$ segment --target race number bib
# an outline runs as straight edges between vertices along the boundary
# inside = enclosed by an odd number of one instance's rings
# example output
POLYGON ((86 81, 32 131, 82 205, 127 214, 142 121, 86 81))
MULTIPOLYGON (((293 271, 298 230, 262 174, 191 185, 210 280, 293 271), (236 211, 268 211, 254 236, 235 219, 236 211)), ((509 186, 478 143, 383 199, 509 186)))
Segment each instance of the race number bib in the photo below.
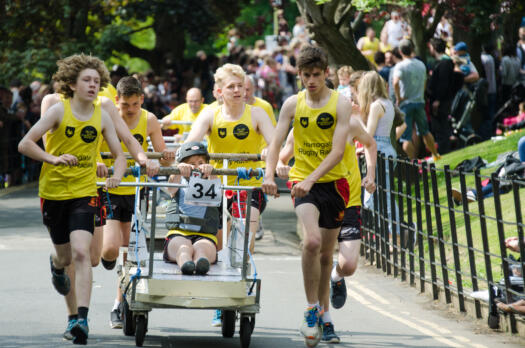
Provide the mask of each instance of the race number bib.
POLYGON ((187 190, 185 196, 185 202, 189 204, 203 206, 211 206, 218 207, 221 203, 222 199, 221 180, 220 178, 214 179, 203 179, 199 176, 195 176, 191 175, 190 178, 187 190))

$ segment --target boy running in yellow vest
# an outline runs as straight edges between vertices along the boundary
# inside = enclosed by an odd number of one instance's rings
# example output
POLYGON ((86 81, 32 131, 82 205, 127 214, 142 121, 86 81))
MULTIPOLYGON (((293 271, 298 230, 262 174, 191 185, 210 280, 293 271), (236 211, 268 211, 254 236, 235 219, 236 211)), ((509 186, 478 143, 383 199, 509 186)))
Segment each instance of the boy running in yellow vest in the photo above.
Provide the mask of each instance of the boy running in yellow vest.
MULTIPOLYGON (((350 198, 345 210, 342 226, 338 238, 339 246, 338 261, 332 272, 331 286, 332 286, 331 296, 333 308, 342 308, 346 299, 346 287, 343 276, 350 276, 354 274, 358 264, 361 235, 361 185, 370 192, 375 191, 375 170, 377 147, 374 139, 366 131, 357 117, 351 117, 349 134, 343 161, 348 170, 348 181, 350 189, 350 198), (354 143, 356 140, 364 146, 367 163, 367 176, 361 180, 354 143)), ((322 316, 323 330, 322 341, 329 343, 338 343, 340 339, 335 332, 333 322, 329 312, 329 294, 325 292, 324 297, 320 302, 323 312, 322 316)), ((294 143, 293 129, 289 134, 285 145, 279 155, 279 160, 276 170, 279 177, 287 180, 290 168, 287 164, 293 155, 294 143)), ((326 255, 320 255, 327 258, 332 256, 333 251, 327 251, 326 255)))
MULTIPOLYGON (((269 144, 274 129, 271 120, 263 109, 246 104, 245 99, 245 73, 239 65, 226 64, 217 70, 214 76, 215 80, 214 90, 217 95, 217 106, 208 106, 201 114, 194 124, 186 142, 195 141, 202 141, 205 135, 209 135, 208 153, 260 153, 264 143, 269 144)), ((250 252, 254 253, 254 244, 255 232, 259 225, 259 218, 266 206, 266 198, 260 189, 252 190, 252 197, 248 197, 251 206, 249 231, 251 231, 250 252)), ((229 168, 245 167, 250 168, 261 168, 265 163, 249 161, 231 161, 227 164, 229 168)), ((239 185, 252 186, 261 186, 262 179, 253 178, 249 180, 242 180, 239 185)), ((220 326, 221 311, 217 310, 212 322, 212 326, 220 326)), ((217 233, 217 246, 222 247, 222 230, 217 233)), ((228 185, 234 185, 236 180, 234 177, 228 177, 228 185)), ((222 168, 222 161, 213 161, 214 167, 222 168)))
MULTIPOLYGON (((118 136, 130 151, 130 153, 141 166, 145 166, 150 176, 155 176, 160 167, 157 161, 148 160, 141 145, 132 135, 127 126, 121 117, 115 104, 116 100, 114 96, 112 100, 105 95, 112 95, 113 92, 109 93, 104 93, 104 91, 113 90, 116 97, 117 92, 111 84, 109 84, 99 92, 99 96, 95 102, 100 104, 101 108, 109 114, 114 125, 118 136)), ((90 251, 91 264, 94 267, 98 266, 101 257, 103 237, 103 227, 106 221, 107 198, 102 189, 103 188, 99 188, 95 218, 95 228, 91 244, 90 251)), ((72 290, 64 297, 65 299, 68 312, 68 325, 62 336, 69 341, 73 338, 70 331, 78 318, 77 305, 74 288, 74 267, 71 265, 66 267, 66 273, 70 277, 72 290)), ((41 115, 44 115, 46 111, 54 105, 62 101, 65 97, 57 93, 45 95, 42 101, 41 108, 41 115)), ((107 169, 100 156, 97 161, 97 177, 102 178, 107 177, 108 173, 107 169)), ((174 152, 165 151, 165 159, 174 159, 174 152)), ((100 139, 97 153, 100 152, 100 146, 102 142, 100 139)))
POLYGON ((273 195, 278 194, 274 176, 280 148, 287 135, 289 125, 293 120, 294 134, 294 151, 295 163, 290 172, 290 180, 293 184, 292 191, 296 213, 304 233, 302 257, 302 267, 307 306, 304 316, 304 321, 300 331, 304 337, 306 345, 312 347, 318 344, 322 337, 320 302, 328 292, 332 258, 323 256, 332 252, 343 220, 345 208, 349 200, 349 187, 346 179, 347 170, 342 162, 349 127, 350 103, 346 98, 339 98, 339 94, 325 86, 325 79, 328 74, 327 55, 319 48, 305 45, 300 51, 297 63, 300 78, 306 90, 287 99, 281 110, 275 134, 269 146, 265 177, 262 186, 263 192, 273 195))
MULTIPOLYGON (((141 144, 143 151, 147 151, 148 143, 146 138, 150 137, 155 151, 160 152, 165 151, 165 144, 162 136, 160 124, 156 116, 141 108, 144 98, 143 92, 139 81, 133 77, 129 76, 121 79, 117 85, 117 102, 121 116, 134 138, 141 144)), ((119 187, 108 190, 112 214, 112 217, 108 217, 104 230, 102 254, 101 261, 104 267, 109 270, 114 268, 120 247, 128 245, 131 226, 131 221, 135 205, 135 187, 119 187)), ((122 328, 121 314, 119 309, 122 299, 122 295, 118 287, 117 292, 117 298, 110 316, 110 327, 115 328, 122 328)), ((108 168, 114 164, 112 158, 103 161, 108 168)), ((129 176, 122 180, 128 182, 135 182, 135 177, 129 176)), ((101 152, 107 151, 107 143, 102 143, 101 152)), ((127 167, 134 166, 134 160, 128 160, 127 167)), ((121 142, 123 150, 127 151, 126 146, 121 142)), ((140 181, 145 181, 143 176, 140 181)))
POLYGON ((74 55, 57 62, 58 70, 53 79, 59 83, 59 92, 65 97, 63 101, 48 109, 45 114, 26 135, 19 144, 19 151, 29 157, 44 162, 40 176, 39 189, 44 224, 48 229, 55 248, 56 254, 50 257, 53 284, 60 294, 65 295, 70 291, 70 279, 63 269, 73 262, 76 271, 75 284, 76 296, 78 303, 78 319, 71 329, 74 344, 86 344, 89 330, 87 318, 92 286, 92 271, 90 257, 90 246, 93 235, 97 194, 96 181, 96 162, 98 145, 101 135, 106 139, 115 158, 115 175, 107 179, 106 184, 108 188, 117 187, 123 175, 126 163, 117 139, 115 130, 110 117, 95 101, 100 88, 109 82, 109 74, 102 61, 95 57, 83 55, 74 55), (36 142, 46 134, 46 151, 42 150, 36 142))

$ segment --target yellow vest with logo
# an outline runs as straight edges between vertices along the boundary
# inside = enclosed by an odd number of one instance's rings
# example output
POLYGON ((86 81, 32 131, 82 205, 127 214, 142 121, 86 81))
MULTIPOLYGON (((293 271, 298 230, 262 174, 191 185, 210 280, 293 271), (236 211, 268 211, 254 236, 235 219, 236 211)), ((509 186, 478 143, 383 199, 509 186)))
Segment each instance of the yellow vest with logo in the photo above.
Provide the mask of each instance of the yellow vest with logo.
POLYGON ((96 161, 98 140, 102 137, 101 130, 101 111, 100 104, 95 104, 94 111, 90 119, 86 121, 80 121, 73 115, 69 99, 61 99, 64 107, 64 113, 61 123, 55 131, 46 133, 46 152, 56 156, 64 154, 70 154, 76 156, 78 160, 78 165, 74 166, 59 165, 55 166, 48 163, 43 163, 39 183, 39 196, 44 199, 55 200, 65 200, 84 197, 92 197, 97 196, 96 177, 96 161))
MULTIPOLYGON (((136 127, 130 130, 131 133, 135 138, 141 145, 146 153, 148 148, 147 135, 147 125, 148 111, 141 108, 141 112, 138 123, 136 127)), ((135 187, 129 187, 119 187, 111 189, 107 189, 109 193, 117 195, 135 195, 135 187)), ((127 175, 129 176, 123 178, 121 182, 135 182, 136 178, 132 175, 127 175)), ((114 165, 114 159, 104 159, 103 161, 109 169, 114 165)), ((107 143, 104 140, 101 147, 101 152, 106 152, 110 151, 107 143)), ((129 168, 135 166, 135 161, 132 159, 127 159, 127 167, 129 168)), ((124 152, 129 152, 126 146, 121 140, 121 146, 124 152)), ((146 176, 142 176, 140 182, 146 182, 146 176)))
MULTIPOLYGON (((306 91, 302 91, 298 93, 295 115, 293 123, 294 145, 294 152, 295 162, 289 174, 291 181, 302 181, 318 167, 332 149, 332 144, 333 136, 337 121, 337 105, 339 94, 331 89, 331 95, 329 100, 326 105, 320 108, 312 108, 307 105, 306 100, 306 91)), ((318 180, 319 183, 335 181, 339 179, 347 176, 347 170, 342 161, 334 166, 331 170, 318 180)))
MULTIPOLYGON (((171 113, 168 116, 171 121, 187 121, 194 122, 197 118, 200 113, 204 108, 208 104, 202 104, 199 110, 195 115, 192 111, 188 103, 183 103, 185 104, 180 105, 173 109, 171 113)), ((191 125, 172 125, 167 128, 172 130, 179 129, 178 134, 182 134, 191 130, 191 125)))
MULTIPOLYGON (((245 104, 245 109, 240 119, 236 121, 229 121, 224 119, 222 115, 222 106, 215 109, 213 125, 209 136, 208 149, 208 153, 235 153, 256 154, 260 154, 261 145, 264 141, 264 137, 253 129, 251 105, 245 104)), ((235 168, 239 167, 252 168, 262 168, 265 162, 257 161, 236 161, 228 160, 228 168, 235 168)), ((243 186, 260 186, 262 182, 262 178, 258 180, 254 178, 248 180, 240 180, 239 184, 243 186)), ((223 168, 223 160, 218 161, 211 161, 215 168, 223 168)), ((234 185, 236 181, 236 177, 232 176, 228 176, 228 185, 234 185)))
POLYGON ((347 207, 357 206, 361 206, 361 178, 359 170, 357 157, 355 151, 355 147, 353 144, 347 143, 345 149, 343 161, 345 166, 348 170, 347 180, 349 185, 350 195, 349 201, 347 207))

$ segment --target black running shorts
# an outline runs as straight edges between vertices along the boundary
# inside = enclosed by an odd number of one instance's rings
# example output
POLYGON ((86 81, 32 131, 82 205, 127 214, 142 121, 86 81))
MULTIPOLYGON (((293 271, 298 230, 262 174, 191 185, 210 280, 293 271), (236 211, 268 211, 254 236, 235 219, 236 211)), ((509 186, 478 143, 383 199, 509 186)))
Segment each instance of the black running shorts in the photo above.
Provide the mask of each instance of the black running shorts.
POLYGON ((345 209, 344 216, 340 232, 338 236, 338 241, 339 243, 344 241, 359 240, 361 239, 361 206, 352 206, 345 209))
POLYGON ((41 198, 41 209, 43 217, 43 223, 48 229, 53 243, 57 245, 70 243, 70 232, 77 230, 84 230, 93 233, 95 225, 94 225, 97 201, 97 197, 83 197, 79 198, 66 200, 50 200, 41 198))
MULTIPOLYGON (((117 220, 121 222, 130 222, 134 213, 135 205, 135 195, 118 195, 109 193, 109 204, 111 207, 111 211, 108 207, 108 220, 117 220), (109 216, 110 213, 113 216, 109 216)), ((144 196, 143 195, 143 191, 141 191, 140 197, 144 196)))
MULTIPOLYGON (((319 227, 323 228, 332 229, 341 227, 343 220, 345 207, 349 200, 349 186, 346 178, 342 178, 333 182, 321 183, 315 183, 312 187, 307 195, 303 197, 294 199, 294 207, 307 203, 313 204, 319 210, 319 227)), ((293 185, 298 184, 295 181, 293 185)))

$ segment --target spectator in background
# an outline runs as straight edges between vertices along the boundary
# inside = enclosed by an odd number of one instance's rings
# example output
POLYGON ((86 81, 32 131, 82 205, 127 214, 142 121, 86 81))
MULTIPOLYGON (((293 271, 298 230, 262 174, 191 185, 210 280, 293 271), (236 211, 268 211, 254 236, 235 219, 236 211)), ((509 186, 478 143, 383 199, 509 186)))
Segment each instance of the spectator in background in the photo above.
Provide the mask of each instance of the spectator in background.
POLYGON ((482 45, 482 50, 481 59, 484 70, 485 78, 488 84, 487 96, 488 110, 490 120, 492 120, 494 116, 496 111, 497 99, 497 93, 496 76, 495 63, 494 59, 490 53, 492 52, 493 48, 491 42, 486 44, 482 45))
POLYGON ((435 38, 439 38, 446 42, 452 38, 453 33, 453 29, 451 25, 448 20, 447 16, 443 15, 441 19, 436 28, 434 35, 435 38))
POLYGON ((379 51, 380 42, 378 38, 376 38, 374 29, 372 27, 368 27, 366 31, 366 35, 360 38, 356 46, 361 52, 370 62, 374 64, 374 54, 379 51))
POLYGON ((450 137, 452 133, 448 118, 454 96, 452 87, 454 82, 454 65, 450 57, 445 53, 446 47, 446 43, 441 39, 433 37, 430 42, 429 47, 431 55, 437 60, 428 81, 427 89, 427 93, 429 97, 431 120, 431 129, 438 145, 439 154, 444 154, 450 152, 450 137))
POLYGON ((463 72, 465 76, 464 77, 464 82, 468 84, 473 83, 479 80, 479 74, 476 68, 472 62, 468 53, 468 49, 466 43, 461 41, 457 43, 454 47, 454 54, 463 60, 463 64, 461 64, 460 68, 463 72))
POLYGON ((299 16, 297 18, 296 16, 296 21, 294 26, 292 30, 293 37, 298 39, 302 41, 308 41, 308 35, 305 23, 303 17, 299 16))
POLYGON ((347 98, 350 102, 352 99, 352 95, 349 83, 350 81, 350 77, 353 73, 353 69, 349 66, 344 66, 340 68, 339 68, 337 72, 337 75, 339 84, 337 88, 337 91, 347 98))
POLYGON ((525 78, 525 26, 524 28, 523 26, 519 28, 518 37, 519 35, 519 41, 518 39, 516 50, 517 56, 520 60, 521 68, 521 79, 525 78))
POLYGON ((1 183, 0 189, 5 188, 4 179, 7 183, 7 178, 9 170, 9 150, 8 152, 10 133, 9 135, 11 121, 14 120, 14 116, 10 110, 10 106, 12 102, 12 94, 11 90, 3 86, 0 86, 0 185, 1 183))
POLYGON ((509 99, 512 87, 519 79, 520 75, 520 61, 516 54, 516 50, 514 45, 506 44, 504 47, 502 52, 503 56, 500 67, 501 77, 501 103, 503 103, 509 99))
POLYGON ((399 47, 397 47, 391 51, 392 55, 392 59, 393 65, 392 65, 389 73, 388 86, 388 93, 390 98, 395 105, 397 105, 396 100, 393 81, 394 74, 393 73, 395 67, 398 63, 402 61, 402 57, 399 51, 399 47))
POLYGON ((278 21, 278 33, 279 37, 285 37, 287 40, 291 39, 291 34, 289 30, 289 26, 284 16, 284 10, 280 9, 277 13, 278 21))
POLYGON ((386 22, 385 23, 380 35, 382 43, 385 47, 390 46, 391 49, 398 47, 400 42, 404 37, 409 35, 410 30, 406 22, 402 20, 400 14, 396 11, 391 11, 391 19, 386 22))
POLYGON ((385 62, 385 53, 381 52, 382 51, 377 51, 374 55, 374 61, 377 68, 378 72, 380 75, 385 81, 388 85, 389 74, 390 74, 391 67, 386 65, 385 62))
POLYGON ((403 39, 398 46, 403 60, 394 67, 393 74, 393 83, 396 99, 396 103, 405 114, 405 120, 407 127, 401 138, 403 145, 403 149, 410 159, 417 159, 417 153, 412 141, 413 122, 417 125, 417 130, 422 137, 427 148, 432 154, 434 160, 438 160, 440 156, 435 147, 434 138, 428 128, 428 124, 424 107, 424 93, 426 78, 426 69, 424 64, 418 59, 412 58, 413 50, 413 46, 411 40, 403 39))

